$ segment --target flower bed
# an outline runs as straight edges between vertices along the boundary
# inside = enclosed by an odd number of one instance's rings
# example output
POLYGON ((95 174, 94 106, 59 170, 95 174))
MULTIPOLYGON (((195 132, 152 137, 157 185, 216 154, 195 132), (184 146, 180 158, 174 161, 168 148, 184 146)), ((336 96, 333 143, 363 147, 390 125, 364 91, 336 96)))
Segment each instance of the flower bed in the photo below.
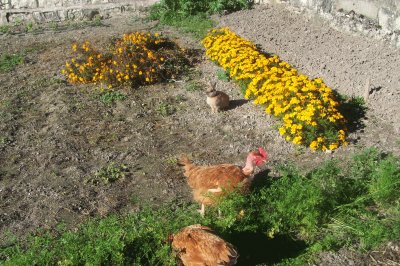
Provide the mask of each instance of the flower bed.
POLYGON ((266 112, 273 115, 282 120, 282 124, 279 128, 279 132, 287 141, 291 141, 295 144, 303 144, 314 150, 335 150, 341 145, 346 145, 345 136, 345 120, 343 116, 338 110, 338 104, 331 89, 319 78, 310 80, 306 75, 299 74, 296 69, 286 62, 280 60, 278 56, 267 56, 259 52, 255 44, 238 36, 227 28, 219 28, 209 32, 202 42, 206 49, 206 55, 212 60, 216 62, 225 70, 229 72, 230 77, 245 85, 245 98, 254 100, 254 104, 259 104, 266 107, 266 112))
POLYGON ((66 62, 65 68, 62 72, 67 78, 70 83, 97 83, 104 84, 111 88, 121 85, 125 83, 129 83, 133 86, 145 84, 151 84, 164 79, 169 78, 179 73, 182 65, 186 64, 185 52, 175 44, 167 39, 162 37, 158 33, 154 34, 138 32, 128 34, 124 34, 122 38, 117 40, 104 52, 100 52, 87 41, 80 45, 73 44, 72 49, 79 56, 66 62))

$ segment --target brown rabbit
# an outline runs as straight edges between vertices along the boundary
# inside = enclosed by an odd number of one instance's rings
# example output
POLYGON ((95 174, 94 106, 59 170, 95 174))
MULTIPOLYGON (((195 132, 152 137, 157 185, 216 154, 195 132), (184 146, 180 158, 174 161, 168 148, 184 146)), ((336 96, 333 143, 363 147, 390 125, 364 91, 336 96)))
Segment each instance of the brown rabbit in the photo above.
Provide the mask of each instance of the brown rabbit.
POLYGON ((210 82, 210 85, 206 92, 207 96, 207 101, 206 99, 207 104, 211 107, 212 114, 220 111, 221 110, 228 108, 229 104, 229 97, 226 93, 219 91, 218 92, 215 88, 216 86, 216 82, 210 82))

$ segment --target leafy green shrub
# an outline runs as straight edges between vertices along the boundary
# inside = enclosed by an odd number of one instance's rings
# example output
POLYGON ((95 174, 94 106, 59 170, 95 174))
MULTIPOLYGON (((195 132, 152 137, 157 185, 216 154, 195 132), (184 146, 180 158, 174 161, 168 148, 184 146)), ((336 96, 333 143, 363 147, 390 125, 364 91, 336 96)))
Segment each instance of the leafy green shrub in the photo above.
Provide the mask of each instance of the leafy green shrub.
POLYGON ((176 108, 172 105, 167 102, 161 102, 158 107, 157 110, 158 113, 163 116, 168 116, 174 114, 176 112, 176 108))
POLYGON ((185 85, 185 89, 189 92, 193 92, 202 90, 204 88, 204 84, 203 84, 197 80, 191 80, 193 81, 190 81, 185 85))
POLYGON ((399 162, 392 156, 390 156, 381 161, 381 162, 377 167, 372 175, 371 181, 368 186, 369 192, 373 199, 377 204, 385 206, 395 204, 399 204, 400 198, 400 171, 399 162))
POLYGON ((214 222, 214 226, 218 227, 220 231, 237 232, 243 231, 264 232, 270 237, 283 234, 302 239, 310 244, 310 252, 339 248, 345 245, 352 245, 364 249, 370 249, 386 241, 400 238, 400 218, 399 159, 393 156, 385 156, 374 149, 369 149, 353 157, 348 167, 340 168, 337 161, 329 161, 304 175, 291 166, 281 168, 281 177, 275 180, 268 180, 261 186, 256 186, 250 195, 234 193, 223 199, 218 206, 222 214, 222 218, 214 222))
POLYGON ((223 11, 232 12, 244 9, 248 9, 252 7, 254 1, 242 0, 202 0, 198 1, 194 0, 162 0, 158 3, 157 3, 150 8, 150 19, 159 19, 165 16, 191 16, 196 15, 200 13, 207 13, 211 14, 223 11))
POLYGON ((11 29, 12 28, 8 25, 1 25, 0 28, 0 33, 5 34, 9 33, 11 29))
POLYGON ((99 96, 100 101, 107 105, 111 105, 118 101, 122 101, 126 99, 126 95, 116 91, 104 91, 106 92, 102 92, 99 96))
POLYGON ((78 56, 66 62, 65 67, 61 72, 67 77, 68 82, 84 84, 93 83, 105 85, 110 89, 120 86, 124 84, 129 84, 134 87, 145 84, 153 84, 157 82, 162 81, 182 73, 189 63, 186 52, 175 43, 166 38, 162 37, 157 33, 153 34, 144 32, 132 32, 134 33, 124 34, 121 38, 111 41, 110 47, 104 48, 100 51, 91 45, 89 41, 85 41, 82 45, 73 44, 72 49, 78 56))
POLYGON ((246 0, 217 0, 215 1, 211 1, 210 4, 210 9, 212 13, 222 12, 223 11, 232 12, 246 9, 250 9, 254 3, 254 1, 246 0))
POLYGON ((0 72, 9 72, 14 70, 16 66, 17 66, 23 63, 24 57, 22 54, 9 54, 5 53, 0 56, 0 72))
POLYGON ((280 167, 281 177, 277 178, 263 177, 259 176, 249 194, 243 194, 236 191, 221 200, 217 206, 207 208, 205 218, 200 217, 196 211, 199 205, 195 204, 181 206, 167 205, 154 209, 147 207, 126 216, 112 216, 87 222, 74 231, 69 231, 61 228, 51 233, 42 231, 22 242, 9 243, 7 247, 0 248, 0 258, 4 265, 176 265, 167 239, 169 234, 174 233, 186 225, 198 223, 212 227, 220 234, 231 241, 233 237, 244 233, 253 232, 274 239, 284 236, 304 240, 308 245, 307 250, 294 258, 277 261, 279 265, 305 265, 315 253, 325 250, 334 250, 344 246, 350 246, 363 250, 373 248, 387 241, 400 239, 400 197, 398 185, 400 167, 398 158, 380 153, 375 149, 369 149, 355 156, 346 167, 340 167, 337 161, 330 161, 303 175, 293 166, 280 167))
POLYGON ((174 261, 168 241, 168 235, 187 225, 202 222, 192 205, 179 207, 165 206, 157 210, 146 207, 136 213, 126 216, 112 216, 102 219, 94 219, 84 224, 74 231, 68 231, 60 227, 55 234, 45 233, 40 233, 27 239, 26 246, 29 250, 24 250, 20 243, 0 250, 0 259, 4 260, 4 265, 174 265, 174 261))
POLYGON ((213 27, 215 23, 207 15, 220 12, 232 12, 244 9, 248 9, 252 7, 254 1, 242 0, 202 0, 198 1, 194 0, 162 0, 150 7, 149 19, 154 20, 159 20, 161 24, 169 25, 181 28, 186 32, 193 33, 198 38, 204 37, 209 29, 213 27))
POLYGON ((219 80, 227 82, 230 81, 229 71, 226 71, 222 69, 218 69, 216 75, 217 73, 217 77, 219 80))

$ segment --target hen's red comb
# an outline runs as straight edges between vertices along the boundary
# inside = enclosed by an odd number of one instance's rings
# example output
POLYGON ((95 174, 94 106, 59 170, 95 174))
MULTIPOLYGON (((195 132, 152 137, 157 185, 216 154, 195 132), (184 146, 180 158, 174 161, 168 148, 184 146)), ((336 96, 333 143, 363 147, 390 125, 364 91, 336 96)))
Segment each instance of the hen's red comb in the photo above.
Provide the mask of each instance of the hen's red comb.
POLYGON ((267 152, 261 147, 259 147, 259 152, 266 160, 267 158, 267 152))

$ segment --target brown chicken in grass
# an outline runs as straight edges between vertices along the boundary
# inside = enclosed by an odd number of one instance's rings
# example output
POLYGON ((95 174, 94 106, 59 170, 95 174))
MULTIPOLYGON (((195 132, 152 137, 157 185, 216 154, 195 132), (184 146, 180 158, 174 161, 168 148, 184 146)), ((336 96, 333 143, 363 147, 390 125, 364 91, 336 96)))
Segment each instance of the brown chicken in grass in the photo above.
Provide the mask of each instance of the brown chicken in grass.
POLYGON ((177 256, 185 266, 207 266, 230 265, 236 264, 238 254, 233 245, 225 241, 214 233, 210 228, 198 224, 185 227, 181 231, 174 235, 170 236, 170 240, 172 245, 173 250, 177 253, 177 256))
POLYGON ((212 205, 217 199, 225 194, 233 191, 236 187, 241 187, 242 191, 246 191, 250 187, 255 167, 263 165, 267 159, 267 153, 263 148, 259 148, 258 151, 253 151, 248 154, 245 166, 243 168, 236 165, 228 164, 224 164, 209 166, 199 166, 195 165, 184 155, 179 162, 184 166, 184 174, 187 178, 188 184, 192 188, 194 200, 201 204, 200 214, 204 217, 205 205, 212 205))

